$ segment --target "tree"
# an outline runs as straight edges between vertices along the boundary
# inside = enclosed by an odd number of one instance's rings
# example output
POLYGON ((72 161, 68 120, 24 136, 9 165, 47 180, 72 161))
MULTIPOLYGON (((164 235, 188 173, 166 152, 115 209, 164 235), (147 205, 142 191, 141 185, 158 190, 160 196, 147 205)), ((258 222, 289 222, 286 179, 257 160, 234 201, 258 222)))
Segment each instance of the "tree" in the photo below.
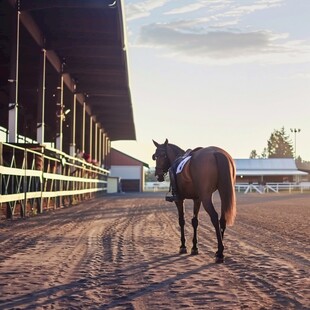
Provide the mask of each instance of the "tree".
POLYGON ((155 173, 154 169, 148 169, 145 174, 145 182, 156 182, 157 180, 156 176, 155 178, 155 173))
POLYGON ((271 134, 270 138, 267 142, 267 147, 268 157, 271 158, 293 158, 293 149, 292 142, 289 137, 286 133, 284 128, 283 126, 280 130, 276 130, 271 134))
POLYGON ((250 159, 254 159, 258 157, 257 151, 254 149, 253 149, 250 154, 250 158, 249 156, 250 159))
POLYGON ((306 171, 310 171, 310 161, 301 160, 303 159, 299 156, 295 159, 296 164, 298 168, 298 169, 306 171))
POLYGON ((251 151, 249 159, 250 157, 250 159, 263 158, 267 158, 267 148, 265 147, 262 152, 261 155, 258 155, 257 151, 254 149, 251 151))
POLYGON ((262 152, 260 157, 263 158, 267 158, 267 148, 265 147, 262 152))

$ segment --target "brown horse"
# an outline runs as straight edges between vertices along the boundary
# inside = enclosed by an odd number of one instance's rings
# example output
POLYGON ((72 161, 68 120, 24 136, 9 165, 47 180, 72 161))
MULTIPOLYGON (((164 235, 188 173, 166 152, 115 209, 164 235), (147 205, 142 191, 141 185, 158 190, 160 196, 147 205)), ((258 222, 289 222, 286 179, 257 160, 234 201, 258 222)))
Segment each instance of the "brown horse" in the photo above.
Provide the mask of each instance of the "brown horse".
MULTIPOLYGON (((213 147, 198 148, 190 153, 191 158, 185 163, 182 171, 176 174, 176 183, 178 190, 179 199, 175 203, 178 209, 179 223, 181 231, 181 239, 180 254, 187 252, 185 243, 184 224, 185 226, 184 213, 184 199, 193 199, 194 203, 192 225, 194 230, 191 254, 198 254, 197 239, 198 215, 201 203, 208 214, 215 229, 218 245, 218 249, 215 255, 217 264, 224 261, 223 250, 224 252, 223 239, 226 225, 233 225, 236 214, 236 205, 234 185, 236 173, 234 161, 228 153, 220 148, 212 146, 213 147), (212 195, 218 189, 221 201, 221 214, 220 221, 212 201, 212 195)), ((169 144, 167 138, 164 144, 160 144, 153 140, 156 150, 152 158, 156 161, 155 175, 160 182, 164 181, 164 177, 168 171, 174 164, 178 158, 182 157, 186 152, 174 144, 169 144)))

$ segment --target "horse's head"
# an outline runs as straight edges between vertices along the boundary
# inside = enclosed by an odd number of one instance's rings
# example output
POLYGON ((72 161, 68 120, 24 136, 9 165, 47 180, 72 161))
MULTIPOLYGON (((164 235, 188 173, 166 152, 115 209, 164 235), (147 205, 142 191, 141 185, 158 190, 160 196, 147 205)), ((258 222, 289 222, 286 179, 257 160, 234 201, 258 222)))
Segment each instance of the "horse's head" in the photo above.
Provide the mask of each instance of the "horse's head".
POLYGON ((167 149, 168 141, 167 138, 164 144, 160 144, 153 140, 154 145, 156 146, 156 150, 152 157, 152 159, 156 161, 155 175, 157 178, 158 182, 163 182, 166 174, 167 173, 170 166, 170 162, 167 153, 167 149))

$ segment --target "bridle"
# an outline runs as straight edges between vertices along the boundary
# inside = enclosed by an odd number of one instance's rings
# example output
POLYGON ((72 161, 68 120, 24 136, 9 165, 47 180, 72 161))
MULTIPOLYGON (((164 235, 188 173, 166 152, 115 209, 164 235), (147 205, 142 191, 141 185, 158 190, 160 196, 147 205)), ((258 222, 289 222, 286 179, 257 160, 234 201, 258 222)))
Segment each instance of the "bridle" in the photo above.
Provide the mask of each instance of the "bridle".
POLYGON ((161 147, 162 148, 157 148, 155 153, 152 155, 152 159, 156 161, 156 165, 155 170, 157 173, 160 172, 164 175, 166 175, 171 165, 170 166, 170 162, 168 158, 167 153, 166 146, 165 148, 161 147), (165 160, 164 163, 163 167, 157 167, 158 159, 162 159, 165 160))

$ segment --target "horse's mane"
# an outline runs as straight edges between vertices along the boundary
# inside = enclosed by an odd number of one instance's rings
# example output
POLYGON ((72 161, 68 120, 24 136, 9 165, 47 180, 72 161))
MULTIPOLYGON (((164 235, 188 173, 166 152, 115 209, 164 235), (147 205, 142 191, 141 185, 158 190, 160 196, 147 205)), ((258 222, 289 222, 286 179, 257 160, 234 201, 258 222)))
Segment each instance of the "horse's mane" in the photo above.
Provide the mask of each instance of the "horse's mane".
POLYGON ((169 147, 171 147, 174 153, 177 157, 184 155, 185 151, 176 145, 169 143, 169 145, 168 143, 169 147))

